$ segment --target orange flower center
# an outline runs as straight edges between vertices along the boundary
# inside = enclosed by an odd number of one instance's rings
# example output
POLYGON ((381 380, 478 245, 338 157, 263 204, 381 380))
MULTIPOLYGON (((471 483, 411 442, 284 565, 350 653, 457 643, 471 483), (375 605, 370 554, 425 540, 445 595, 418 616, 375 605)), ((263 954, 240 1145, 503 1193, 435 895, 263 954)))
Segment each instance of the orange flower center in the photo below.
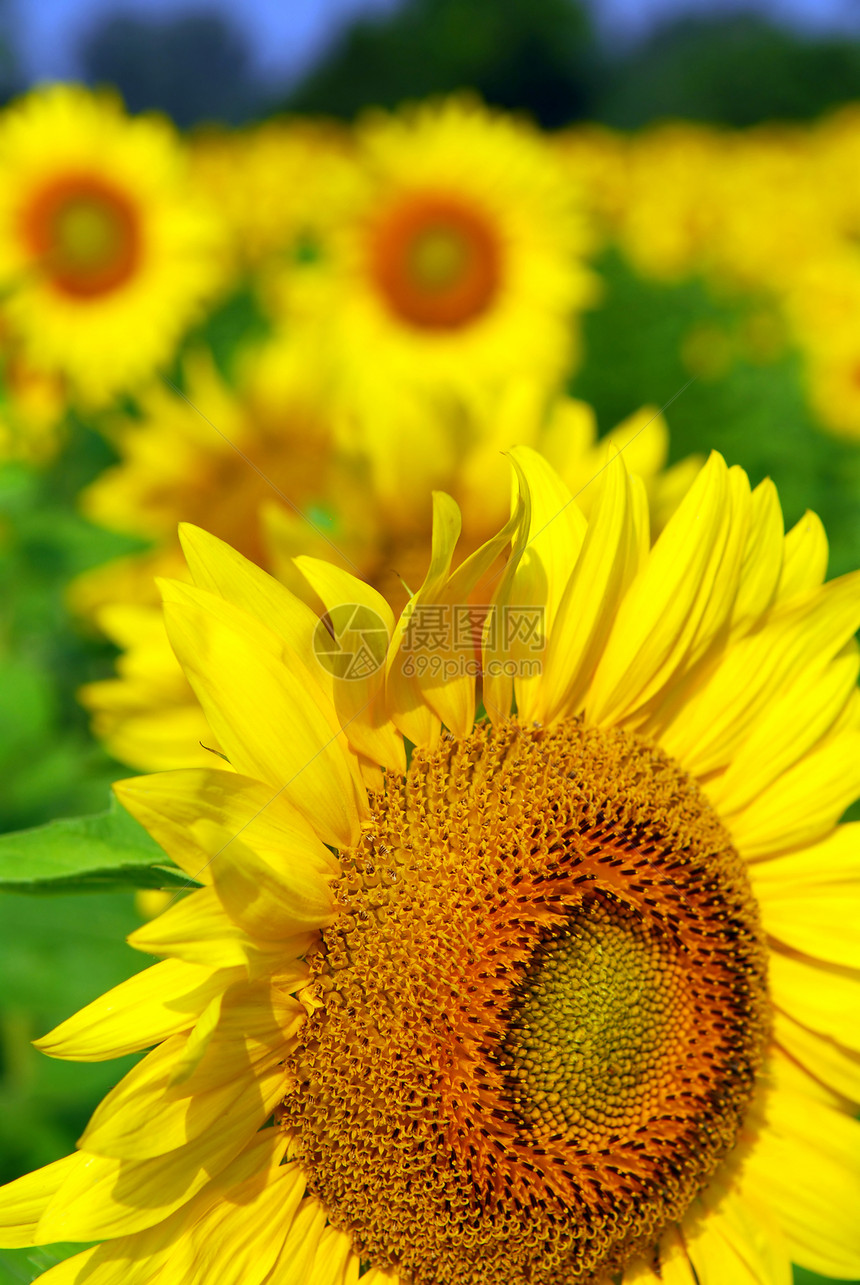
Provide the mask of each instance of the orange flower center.
POLYGON ((302 1029, 281 1120, 296 1133, 310 1186, 369 1263, 418 1285, 591 1285, 655 1246, 666 1225, 682 1217, 734 1144, 749 1104, 769 1025, 764 945, 743 862, 695 784, 659 750, 629 734, 571 722, 548 731, 511 723, 415 753, 405 778, 389 777, 358 847, 341 853, 340 920, 324 931, 322 949, 309 960, 322 1004, 302 1029))
POLYGON ((76 298, 91 298, 109 293, 127 282, 138 266, 141 249, 141 234, 139 216, 126 195, 94 175, 72 174, 54 180, 40 190, 24 212, 23 230, 26 241, 53 286, 61 293, 76 298))
POLYGON ((457 198, 429 193, 414 194, 393 208, 377 223, 371 241, 371 273, 392 313, 413 326, 433 330, 457 329, 474 321, 486 312, 497 295, 501 276, 501 257, 497 234, 486 217, 457 198))

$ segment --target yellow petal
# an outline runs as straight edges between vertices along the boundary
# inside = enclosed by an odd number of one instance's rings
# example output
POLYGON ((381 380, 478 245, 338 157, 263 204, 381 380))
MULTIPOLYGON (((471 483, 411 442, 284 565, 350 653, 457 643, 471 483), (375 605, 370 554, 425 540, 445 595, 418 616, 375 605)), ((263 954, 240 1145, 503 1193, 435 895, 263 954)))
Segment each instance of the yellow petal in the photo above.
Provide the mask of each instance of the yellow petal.
POLYGON ((307 1285, 356 1285, 360 1264, 358 1255, 354 1252, 350 1235, 332 1226, 327 1226, 322 1234, 307 1285))
POLYGON ((773 1036, 780 1048, 811 1075, 848 1101, 860 1105, 860 1053, 852 1052, 830 1038, 816 1033, 797 1023, 783 1013, 777 1012, 774 1016, 773 1036))
POLYGON ((848 806, 860 793, 860 731, 848 731, 829 737, 767 787, 742 811, 729 819, 728 825, 738 850, 750 861, 769 852, 813 843, 831 829, 848 806))
POLYGON ((750 502, 746 477, 739 469, 727 470, 723 459, 714 453, 652 549, 646 564, 624 598, 596 672, 588 705, 590 719, 600 722, 617 721, 629 716, 699 659, 730 618, 736 599, 741 562, 748 531, 750 502))
POLYGON ((198 527, 182 522, 178 528, 182 545, 195 585, 207 592, 221 597, 265 625, 289 648, 291 666, 301 666, 308 682, 320 699, 331 699, 332 686, 331 675, 317 664, 312 643, 318 619, 310 608, 275 579, 223 541, 198 527))
POLYGON ((187 868, 204 867, 232 920, 258 939, 282 941, 330 922, 333 906, 330 882, 340 872, 336 860, 285 795, 249 778, 215 770, 191 770, 134 779, 120 784, 116 791, 128 808, 187 868))
POLYGON ((623 454, 625 466, 629 473, 645 478, 654 477, 664 468, 669 448, 669 429, 663 416, 653 405, 645 405, 622 421, 606 435, 604 441, 613 449, 623 454))
POLYGON ((511 552, 492 597, 491 606, 483 625, 481 650, 483 679, 482 686, 483 703, 490 719, 494 722, 504 721, 509 717, 513 706, 514 686, 511 669, 512 651, 523 650, 511 647, 507 638, 506 617, 515 589, 517 572, 526 550, 531 522, 532 499, 527 479, 516 459, 511 460, 516 476, 510 523, 511 552))
POLYGON ((286 875, 297 861, 336 876, 340 867, 312 828, 283 792, 273 793, 269 786, 247 777, 217 769, 190 769, 139 777, 115 783, 114 790, 122 804, 137 818, 181 866, 203 882, 213 878, 212 862, 217 853, 239 838, 274 862, 278 862, 286 875))
POLYGON ((232 1204, 253 1198, 254 1194, 267 1190, 271 1181, 284 1170, 279 1166, 288 1142, 286 1136, 274 1129, 264 1129, 254 1137, 240 1155, 183 1207, 149 1229, 103 1243, 53 1268, 48 1274, 54 1285, 144 1285, 151 1280, 159 1279, 181 1285, 185 1279, 174 1270, 174 1255, 201 1218, 211 1212, 216 1217, 229 1212, 232 1204))
POLYGON ((579 556, 561 599, 546 653, 542 687, 543 697, 543 717, 545 721, 580 712, 625 593, 637 568, 637 545, 630 480, 619 456, 615 456, 606 468, 598 502, 589 523, 579 556))
POLYGON ((860 1123, 809 1095, 802 1095, 779 1084, 769 1097, 766 1124, 746 1160, 743 1172, 743 1184, 764 1207, 771 1209, 782 1227, 792 1261, 822 1275, 853 1279, 860 1275, 860 1220, 856 1217, 860 1202, 860 1174, 856 1163, 860 1144, 860 1123))
MULTIPOLYGON (((766 897, 759 899, 763 925, 767 933, 778 942, 812 958, 854 969, 860 968, 860 888, 855 873, 850 882, 816 885, 812 879, 806 884, 788 884, 783 892, 776 883, 770 886, 766 897)), ((757 891, 756 868, 752 867, 753 891, 757 891)))
MULTIPOLYGON (((475 593, 519 530, 522 522, 523 508, 517 498, 508 522, 469 556, 438 591, 437 601, 450 613, 454 623, 454 659, 464 671, 454 685, 430 671, 425 671, 418 679, 424 698, 455 735, 465 735, 471 730, 475 715, 475 680, 480 668, 479 656, 483 657, 486 633, 492 608, 486 603, 474 605, 475 593)), ((492 699, 485 679, 483 694, 485 704, 492 699)), ((499 573, 494 573, 484 588, 489 590, 499 573)))
POLYGON ((358 799, 363 791, 358 768, 350 753, 332 707, 326 711, 308 686, 305 670, 295 671, 272 652, 273 634, 244 613, 198 590, 195 602, 183 586, 184 600, 165 603, 165 617, 172 643, 218 739, 233 767, 240 773, 257 779, 284 793, 317 828, 323 840, 347 847, 357 839, 359 824, 358 799))
POLYGON ((369 759, 399 772, 404 772, 406 764, 403 740, 388 720, 384 697, 385 661, 395 626, 393 611, 381 594, 359 579, 323 560, 298 556, 294 565, 318 596, 328 613, 341 612, 358 608, 364 612, 357 617, 359 628, 348 628, 339 633, 337 640, 340 655, 351 654, 360 663, 362 655, 367 654, 364 666, 352 664, 347 676, 333 676, 333 698, 338 717, 347 737, 355 750, 369 759))
POLYGON ((768 982, 774 1004, 795 1021, 860 1053, 860 973, 825 965, 812 960, 799 958, 774 950, 770 954, 768 982))
POLYGON ((213 970, 177 959, 168 959, 144 970, 110 990, 35 1042, 39 1049, 50 1056, 75 1061, 101 1061, 138 1051, 190 1028, 214 996, 219 994, 244 971, 240 968, 213 970))
MULTIPOLYGON (((77 1285, 86 1281, 100 1280, 101 1277, 93 1272, 94 1261, 97 1257, 100 1246, 94 1246, 60 1262, 38 1277, 41 1282, 48 1282, 48 1285, 77 1285)), ((136 1285, 145 1278, 141 1275, 127 1275, 122 1278, 121 1285, 136 1285)))
POLYGON ((823 839, 815 844, 796 851, 755 862, 750 871, 756 895, 760 902, 765 903, 773 896, 779 899, 786 895, 792 896, 803 895, 805 885, 814 884, 811 895, 816 895, 816 889, 826 884, 849 882, 856 877, 858 857, 860 853, 860 822, 852 822, 839 825, 823 839))
POLYGON ((287 870, 239 838, 224 848, 214 860, 215 889, 231 919, 259 944, 269 942, 276 946, 293 937, 323 928, 335 920, 337 908, 331 884, 332 872, 328 865, 314 863, 295 844, 291 854, 293 858, 287 870))
MULTIPOLYGON (((405 652, 426 651, 431 668, 446 660, 451 636, 450 620, 444 609, 438 610, 437 596, 449 576, 452 559, 461 528, 459 508, 451 497, 441 492, 433 492, 433 528, 430 565, 422 586, 410 599, 395 628, 386 666, 386 701, 390 716, 403 735, 415 744, 431 746, 437 742, 440 731, 441 716, 427 703, 420 679, 422 666, 409 664, 405 652), (425 619, 431 614, 435 633, 441 628, 441 634, 424 649, 425 619)), ((449 702, 456 711, 452 716, 459 722, 463 712, 456 707, 465 699, 468 703, 468 685, 454 679, 450 685, 443 678, 446 690, 446 709, 449 702)), ((474 694, 474 677, 470 685, 474 694)))
POLYGON ((750 804, 785 772, 811 751, 828 733, 852 697, 856 685, 860 659, 854 651, 834 660, 821 671, 805 674, 767 709, 731 762, 726 772, 704 787, 709 798, 723 818, 731 817, 750 804))
POLYGON ((517 563, 500 619, 507 654, 517 670, 514 686, 519 717, 529 723, 539 716, 543 681, 540 670, 547 638, 551 635, 557 611, 585 537, 587 523, 567 487, 541 456, 528 448, 514 447, 509 454, 531 497, 530 518, 525 546, 517 563))
POLYGON ((294 1218, 272 1273, 272 1279, 279 1285, 309 1285, 322 1235, 326 1227, 327 1215, 324 1205, 309 1196, 303 1202, 294 1218))
POLYGON ((173 1279, 187 1285, 260 1285, 266 1279, 280 1251, 305 1190, 305 1177, 298 1165, 292 1164, 274 1172, 263 1187, 251 1180, 229 1194, 228 1199, 211 1209, 179 1242, 170 1257, 169 1270, 173 1279))
POLYGON ((546 632, 551 630, 555 612, 585 538, 588 523, 573 499, 569 489, 558 475, 538 453, 526 447, 513 447, 509 453, 524 478, 531 497, 530 518, 527 543, 516 573, 516 597, 528 605, 543 604, 546 610, 546 632))
MULTIPOLYGON (((174 708, 159 708, 156 712, 138 714, 130 712, 115 716, 97 712, 93 716, 93 731, 115 758, 132 768, 148 771, 158 771, 191 766, 207 766, 217 759, 218 742, 189 686, 187 705, 174 708)), ((104 694, 108 688, 129 690, 126 684, 113 681, 88 685, 87 694, 93 698, 88 700, 82 690, 78 695, 91 710, 99 703, 104 704, 104 694)), ((151 687, 144 697, 149 702, 154 701, 151 687)))
POLYGON ((768 1217, 767 1207, 731 1192, 720 1201, 717 1207, 696 1217, 696 1205, 685 1218, 683 1224, 686 1247, 699 1285, 775 1285, 791 1285, 793 1277, 787 1248, 774 1220, 768 1217))
POLYGON ((743 744, 770 706, 783 698, 788 687, 806 671, 818 672, 845 647, 860 624, 860 575, 854 572, 774 610, 764 625, 728 647, 728 651, 702 673, 692 675, 693 686, 673 705, 668 703, 643 729, 658 738, 662 746, 691 773, 702 775, 724 767, 743 744))
POLYGON ((738 590, 732 613, 732 630, 744 631, 756 622, 775 599, 783 570, 784 545, 783 518, 776 488, 770 479, 766 479, 752 492, 750 508, 750 524, 741 566, 738 590))
MULTIPOLYGON (((186 1204, 243 1151, 283 1095, 283 1074, 271 1073, 256 1086, 256 1101, 253 1113, 244 1100, 237 1114, 223 1117, 218 1128, 209 1130, 173 1151, 149 1159, 127 1160, 81 1153, 80 1162, 59 1189, 42 1216, 37 1229, 38 1244, 67 1240, 84 1241, 128 1235, 154 1226, 186 1204)), ((254 1089, 247 1089, 247 1098, 254 1096, 254 1089)))
MULTIPOLYGON (((540 452, 573 490, 582 485, 579 476, 584 457, 588 460, 597 440, 597 424, 594 410, 588 403, 569 397, 561 397, 554 402, 550 409, 546 425, 540 439, 540 452)), ((521 434, 516 433, 508 440, 527 441, 521 434)), ((620 447, 624 443, 615 443, 620 447)))
POLYGON ((255 1119, 261 1094, 265 1097, 268 1075, 280 1066, 306 1013, 302 1005, 284 992, 298 984, 305 965, 299 965, 290 985, 275 990, 270 981, 234 983, 218 1002, 211 1005, 192 1034, 172 1037, 143 1058, 98 1105, 79 1145, 97 1154, 142 1158, 158 1155, 187 1143, 228 1114, 232 1122, 244 1111, 255 1119), (197 1042, 189 1062, 188 1049, 197 1042), (202 1027, 202 1040, 196 1040, 202 1027))
POLYGON ((128 938, 130 946, 148 953, 176 958, 212 969, 230 969, 245 966, 245 936, 229 917, 213 888, 202 888, 178 901, 155 919, 135 930, 128 938))
POLYGON ((808 511, 785 536, 783 565, 777 591, 778 601, 785 601, 796 595, 804 594, 820 586, 825 578, 828 559, 828 546, 826 534, 819 518, 814 512, 808 511))
POLYGON ((625 1268, 622 1279, 623 1285, 696 1285, 695 1277, 685 1248, 677 1231, 672 1227, 661 1239, 659 1247, 659 1277, 654 1271, 648 1262, 641 1258, 637 1259, 625 1268))
POLYGON ((71 1154, 0 1187, 0 1244, 5 1248, 15 1248, 35 1244, 33 1239, 39 1219, 50 1201, 82 1158, 76 1154, 71 1154))
POLYGON ((387 1273, 378 1268, 372 1268, 361 1277, 362 1285, 400 1285, 400 1280, 399 1276, 387 1273))
MULTIPOLYGON (((87 1153, 139 1161, 176 1152, 211 1133, 223 1134, 227 1128, 242 1135, 243 1141, 253 1135, 264 1121, 273 1101, 277 1100, 278 1078, 283 1092, 283 1075, 280 1064, 291 1048, 291 1033, 283 1029, 284 1013, 269 1013, 267 1030, 259 1025, 242 1038, 229 1038, 229 1033, 215 1031, 199 1065, 186 1083, 171 1087, 177 1057, 182 1052, 184 1037, 174 1037, 148 1055, 122 1079, 97 1108, 80 1142, 87 1153)), ((304 1019, 305 1013, 296 1001, 283 1001, 291 1004, 293 1034, 304 1019)))

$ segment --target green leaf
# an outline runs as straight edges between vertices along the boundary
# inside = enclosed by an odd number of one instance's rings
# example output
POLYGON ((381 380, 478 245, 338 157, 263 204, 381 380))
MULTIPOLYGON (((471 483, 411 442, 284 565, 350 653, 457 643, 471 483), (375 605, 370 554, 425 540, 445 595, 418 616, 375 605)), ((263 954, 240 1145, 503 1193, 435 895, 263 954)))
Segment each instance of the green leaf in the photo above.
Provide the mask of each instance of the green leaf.
POLYGON ((55 1245, 18 1249, 8 1249, 0 1251, 0 1285, 28 1285, 56 1264, 81 1252, 87 1245, 79 1243, 64 1243, 55 1245))
POLYGON ((194 882, 172 865, 163 850, 114 799, 109 811, 92 816, 58 820, 27 830, 0 835, 0 889, 21 892, 103 891, 121 889, 194 887, 194 882))

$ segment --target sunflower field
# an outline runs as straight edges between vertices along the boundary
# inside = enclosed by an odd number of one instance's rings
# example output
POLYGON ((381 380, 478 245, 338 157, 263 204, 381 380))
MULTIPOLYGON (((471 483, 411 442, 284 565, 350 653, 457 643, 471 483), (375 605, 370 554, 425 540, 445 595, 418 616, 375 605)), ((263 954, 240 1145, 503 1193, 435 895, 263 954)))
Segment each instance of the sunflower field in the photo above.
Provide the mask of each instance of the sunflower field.
POLYGON ((860 650, 860 103, 841 102, 809 119, 734 126, 673 118, 630 130, 580 119, 550 129, 467 88, 367 107, 348 120, 310 111, 181 130, 159 112, 130 112, 116 90, 60 82, 27 90, 0 109, 0 1186, 0 1285, 498 1285, 799 1285, 860 1278, 860 650))

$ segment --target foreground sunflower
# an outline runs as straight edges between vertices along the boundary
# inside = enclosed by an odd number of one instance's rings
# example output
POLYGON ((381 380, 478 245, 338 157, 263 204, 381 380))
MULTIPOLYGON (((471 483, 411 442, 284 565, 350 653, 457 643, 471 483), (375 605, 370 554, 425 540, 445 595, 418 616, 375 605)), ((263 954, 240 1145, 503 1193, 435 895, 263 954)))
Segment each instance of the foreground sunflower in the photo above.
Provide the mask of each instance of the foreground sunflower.
POLYGON ((583 260, 590 241, 577 184, 539 132, 520 120, 490 110, 472 98, 461 96, 405 108, 394 114, 371 113, 356 126, 351 176, 343 165, 331 168, 329 189, 318 199, 326 213, 318 261, 305 270, 290 268, 268 293, 276 310, 322 328, 333 375, 348 401, 395 380, 440 394, 465 394, 518 373, 560 379, 575 357, 575 319, 594 294, 594 281, 583 260))
POLYGON ((168 122, 154 117, 127 118, 115 97, 66 84, 35 90, 5 110, 0 121, 0 280, 4 296, 4 321, 35 368, 67 377, 76 396, 98 402, 141 381, 171 357, 176 342, 220 282, 223 272, 217 257, 223 235, 216 215, 190 188, 180 142, 168 122))
POLYGON ((173 772, 121 783, 118 795, 200 887, 130 939, 165 960, 107 994, 39 1042, 51 1055, 88 1061, 155 1046, 98 1107, 75 1154, 7 1186, 0 1202, 3 1244, 104 1240, 47 1272, 49 1285, 165 1282, 342 1283, 445 1285, 683 1282, 789 1285, 790 1259, 833 1276, 860 1271, 858 1096, 857 826, 836 823, 860 786, 857 678, 860 573, 823 585, 827 543, 812 514, 784 536, 776 492, 712 456, 652 549, 642 487, 614 457, 588 520, 541 456, 516 448, 521 495, 508 525, 451 574, 459 521, 455 504, 440 494, 430 571, 398 621, 371 587, 319 560, 298 559, 309 592, 328 604, 325 618, 221 542, 191 527, 183 539, 194 584, 165 583, 167 628, 230 766, 173 772), (486 717, 477 720, 473 649, 446 625, 511 540, 513 549, 488 611, 480 612, 486 717))

